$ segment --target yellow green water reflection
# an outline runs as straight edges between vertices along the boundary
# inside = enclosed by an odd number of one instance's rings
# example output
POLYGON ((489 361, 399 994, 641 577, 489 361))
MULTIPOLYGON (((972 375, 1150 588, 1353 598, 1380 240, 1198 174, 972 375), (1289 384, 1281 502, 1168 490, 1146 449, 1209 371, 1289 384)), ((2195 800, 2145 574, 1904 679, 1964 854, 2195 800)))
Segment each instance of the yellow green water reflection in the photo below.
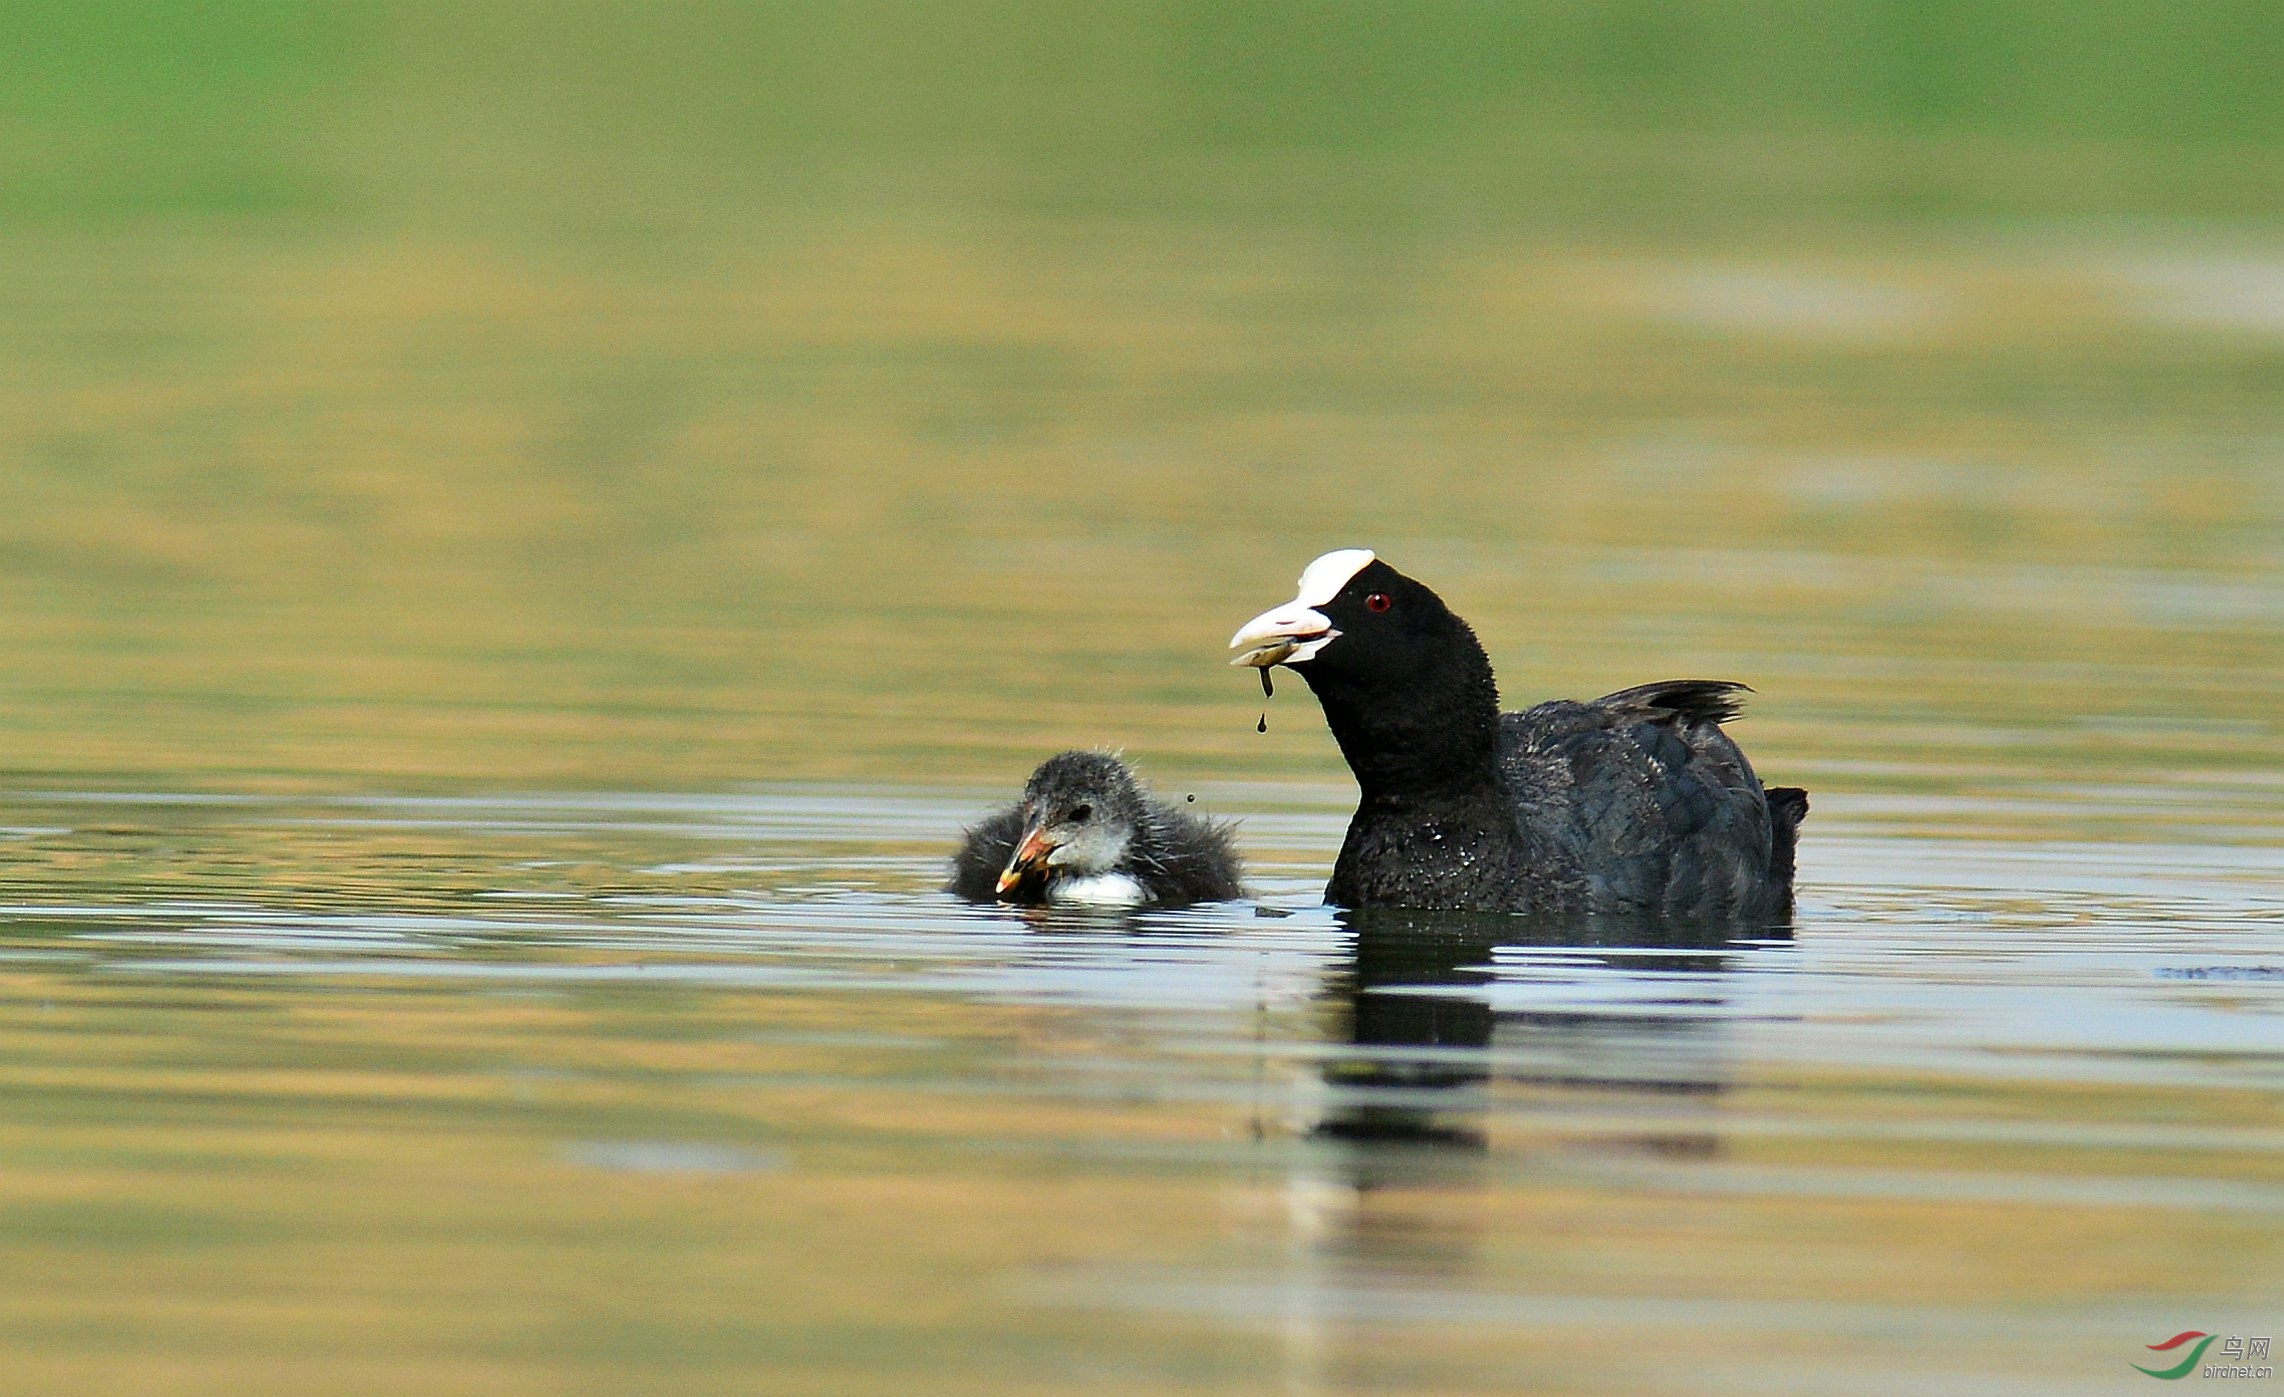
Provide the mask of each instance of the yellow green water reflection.
POLYGON ((1261 903, 1141 919, 1039 921, 960 909, 930 890, 957 818, 981 797, 832 787, 774 795, 278 800, 22 797, 4 995, 0 1346, 28 1386, 54 1391, 1017 1390, 1765 1391, 1773 1371, 1828 1389, 2109 1382, 2141 1344, 2190 1324, 2265 1333, 2284 1206, 2273 1006, 2277 867, 2273 847, 1964 839, 1895 829, 1842 801, 1793 939, 1600 938, 1514 920, 1352 921, 1309 906, 1342 821, 1337 788, 1205 788, 1208 805, 1249 810, 1261 903))

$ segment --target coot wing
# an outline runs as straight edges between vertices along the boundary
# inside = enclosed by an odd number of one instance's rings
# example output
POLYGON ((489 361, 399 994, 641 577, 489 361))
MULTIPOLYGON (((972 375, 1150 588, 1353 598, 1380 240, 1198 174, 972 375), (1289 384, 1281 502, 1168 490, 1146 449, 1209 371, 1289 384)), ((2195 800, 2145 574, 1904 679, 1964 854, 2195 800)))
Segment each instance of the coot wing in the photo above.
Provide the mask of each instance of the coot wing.
POLYGON ((1743 686, 1719 681, 1682 680, 1639 686, 1589 702, 1557 701, 1502 716, 1501 762, 1538 862, 1571 899, 1592 910, 1636 910, 1687 918, 1773 915, 1789 904, 1789 889, 1772 875, 1772 815, 1768 799, 1746 756, 1718 725, 1737 714, 1743 686))

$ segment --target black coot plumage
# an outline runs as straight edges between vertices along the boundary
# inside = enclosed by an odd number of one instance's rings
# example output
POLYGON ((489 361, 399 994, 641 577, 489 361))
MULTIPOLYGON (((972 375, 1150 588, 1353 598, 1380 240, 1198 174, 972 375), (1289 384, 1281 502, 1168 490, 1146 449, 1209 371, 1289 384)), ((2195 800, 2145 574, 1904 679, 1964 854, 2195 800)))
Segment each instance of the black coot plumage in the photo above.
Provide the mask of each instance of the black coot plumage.
POLYGON ((1719 725, 1737 715, 1742 684, 1685 679, 1641 686, 1588 702, 1557 701, 1502 715, 1490 662, 1471 629, 1433 591, 1358 548, 1326 554, 1308 565, 1296 600, 1249 621, 1232 639, 1240 665, 1291 665, 1309 683, 1360 786, 1361 799, 1326 891, 1326 902, 1345 906, 1647 914, 1676 918, 1771 919, 1790 911, 1797 828, 1808 807, 1805 790, 1763 787, 1745 756, 1719 725))
POLYGON ((1233 845, 1233 827, 1151 799, 1123 760, 1106 753, 1070 750, 1048 759, 1034 771, 1019 802, 990 814, 965 834, 945 890, 977 902, 1093 904, 1107 906, 1172 906, 1241 896, 1240 865, 1233 845))

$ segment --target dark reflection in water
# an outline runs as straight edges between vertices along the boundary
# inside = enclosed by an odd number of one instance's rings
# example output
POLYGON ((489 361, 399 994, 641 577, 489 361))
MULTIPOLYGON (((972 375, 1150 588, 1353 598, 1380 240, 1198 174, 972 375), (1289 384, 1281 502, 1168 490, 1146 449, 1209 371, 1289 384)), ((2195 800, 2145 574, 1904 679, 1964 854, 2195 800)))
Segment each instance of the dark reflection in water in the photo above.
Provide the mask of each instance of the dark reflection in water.
MULTIPOLYGON (((1628 1092, 1715 1094, 1724 1077, 1720 1019, 1708 1012, 1703 992, 1652 1012, 1495 1011, 1488 1001, 1462 991, 1494 979, 1494 962, 1501 948, 1540 948, 1621 974, 1684 973, 1700 984, 1730 968, 1724 950, 1746 937, 1734 926, 1594 918, 1564 918, 1363 908, 1339 914, 1353 935, 1348 959, 1326 977, 1325 996, 1343 1015, 1346 1041, 1358 1051, 1333 1057, 1324 1070, 1330 1105, 1311 1130, 1316 1138, 1482 1150, 1489 1144, 1484 1122, 1495 1073, 1512 1081, 1628 1092)), ((1640 1137, 1639 1146, 1666 1155, 1709 1156, 1717 1143, 1709 1133, 1640 1137)), ((1788 937, 1788 927, 1751 928, 1754 941, 1788 937)))
POLYGON ((1518 1178, 1581 1179, 1600 1175, 1592 1156, 1631 1155, 1694 1163, 1718 1158, 1721 1140, 1709 1115, 1674 1098, 1715 1098, 1739 1073, 1724 1007, 1735 947, 1787 935, 1784 929, 1688 926, 1632 921, 1374 909, 1341 912, 1346 952, 1327 962, 1320 995, 1328 1014, 1320 1107, 1303 1128, 1315 1147, 1295 1161, 1282 1183, 1288 1222, 1287 1312, 1306 1321, 1288 1329, 1288 1362, 1312 1384, 1332 1379, 1320 1366, 1323 1321, 1344 1285, 1377 1285, 1400 1275, 1409 1284, 1472 1285, 1508 1250, 1551 1246, 1574 1222, 1506 1216, 1494 1205, 1518 1178), (1499 987, 1546 973, 1627 980, 1647 993, 1620 997, 1606 1010, 1502 1008, 1499 987), (1582 1131, 1585 1111, 1602 1119, 1582 1131))

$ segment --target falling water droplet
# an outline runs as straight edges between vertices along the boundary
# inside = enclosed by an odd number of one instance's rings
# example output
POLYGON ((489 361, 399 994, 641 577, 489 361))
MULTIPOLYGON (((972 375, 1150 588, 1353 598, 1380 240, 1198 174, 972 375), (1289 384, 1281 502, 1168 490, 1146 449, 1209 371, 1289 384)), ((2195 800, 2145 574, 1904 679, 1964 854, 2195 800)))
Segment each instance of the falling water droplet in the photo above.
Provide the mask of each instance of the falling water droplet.
POLYGON ((1266 715, 1264 711, 1257 725, 1257 733, 1266 733, 1266 715))

